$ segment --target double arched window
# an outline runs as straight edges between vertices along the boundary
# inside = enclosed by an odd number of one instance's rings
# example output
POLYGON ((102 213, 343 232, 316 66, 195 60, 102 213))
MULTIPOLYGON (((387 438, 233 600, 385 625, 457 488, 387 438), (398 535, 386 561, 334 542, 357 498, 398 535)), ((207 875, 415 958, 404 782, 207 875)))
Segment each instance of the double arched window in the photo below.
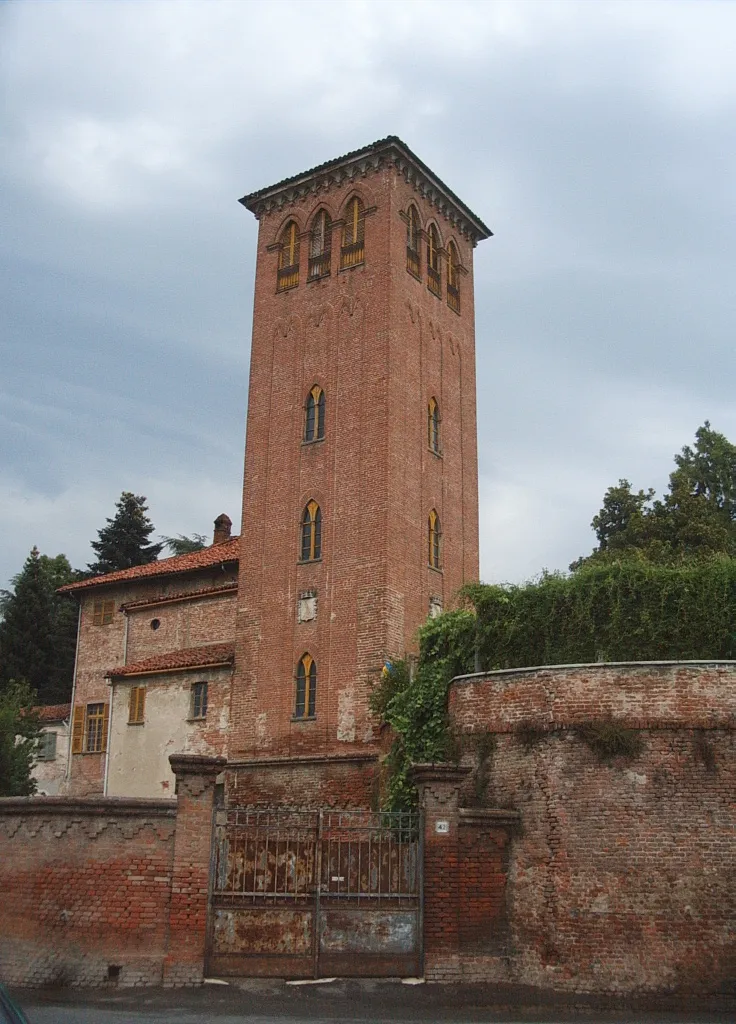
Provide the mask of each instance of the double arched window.
POLYGON ((320 508, 316 501, 310 500, 304 509, 301 524, 301 562, 316 561, 321 558, 321 535, 322 517, 320 508))
POLYGON ((460 313, 459 267, 460 265, 459 257, 457 248, 454 242, 450 241, 448 247, 447 288, 447 303, 455 312, 460 313))
POLYGON ((420 247, 420 233, 419 218, 416 208, 413 204, 409 206, 407 217, 407 270, 417 278, 421 278, 420 247))
POLYGON ((322 209, 315 215, 310 234, 310 243, 308 280, 316 280, 330 275, 331 267, 332 221, 326 210, 322 209))
POLYGON ((440 253, 441 244, 438 230, 434 224, 431 224, 427 231, 427 261, 428 289, 438 296, 441 296, 441 286, 440 253))
POLYGON ((345 270, 364 262, 364 225, 365 213, 363 204, 358 197, 354 197, 348 202, 345 212, 342 233, 340 267, 345 270))
POLYGON ((440 519, 436 511, 432 509, 429 514, 428 519, 428 562, 429 566, 435 569, 440 569, 441 565, 441 526, 440 519))
POLYGON ((296 681, 296 696, 294 717, 298 719, 315 717, 317 675, 317 668, 316 663, 309 653, 304 653, 297 666, 296 681))
POLYGON ((281 291, 298 286, 299 280, 299 252, 300 246, 298 225, 292 220, 286 225, 281 234, 279 256, 277 282, 277 290, 281 291))
POLYGON ((309 442, 320 440, 324 438, 325 411, 325 395, 320 386, 315 384, 308 394, 305 409, 305 418, 304 441, 309 442))
POLYGON ((431 450, 437 454, 440 454, 440 416, 438 403, 434 397, 429 399, 427 419, 428 445, 431 450))

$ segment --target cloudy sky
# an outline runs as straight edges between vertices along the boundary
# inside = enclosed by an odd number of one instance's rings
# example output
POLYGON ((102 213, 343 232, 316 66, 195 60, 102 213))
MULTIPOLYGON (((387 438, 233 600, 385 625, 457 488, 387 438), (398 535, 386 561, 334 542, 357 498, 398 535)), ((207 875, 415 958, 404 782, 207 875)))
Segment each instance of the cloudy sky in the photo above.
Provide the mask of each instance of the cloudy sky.
POLYGON ((256 229, 256 221, 236 203, 238 196, 390 134, 397 134, 491 226, 496 236, 476 249, 481 557, 483 579, 518 581, 567 564, 594 545, 589 524, 606 488, 625 475, 638 487, 665 487, 673 457, 705 419, 736 441, 735 355, 736 4, 724 2, 377 1, 7 2, 0 7, 0 587, 18 570, 33 543, 50 555, 63 550, 78 567, 91 560, 90 543, 124 489, 147 495, 158 534, 208 532, 219 511, 239 519, 256 229))

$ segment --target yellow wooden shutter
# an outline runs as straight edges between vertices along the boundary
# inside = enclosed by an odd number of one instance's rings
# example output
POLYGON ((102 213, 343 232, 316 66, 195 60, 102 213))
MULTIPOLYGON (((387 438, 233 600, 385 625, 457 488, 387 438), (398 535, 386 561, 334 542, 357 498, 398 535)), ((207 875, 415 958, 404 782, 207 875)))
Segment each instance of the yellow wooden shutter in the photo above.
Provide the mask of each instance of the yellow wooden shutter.
POLYGON ((79 705, 74 708, 72 731, 72 754, 83 753, 85 710, 84 705, 79 705))
POLYGON ((106 752, 107 748, 107 739, 109 720, 109 713, 110 707, 109 703, 104 704, 101 744, 100 749, 101 752, 106 752))

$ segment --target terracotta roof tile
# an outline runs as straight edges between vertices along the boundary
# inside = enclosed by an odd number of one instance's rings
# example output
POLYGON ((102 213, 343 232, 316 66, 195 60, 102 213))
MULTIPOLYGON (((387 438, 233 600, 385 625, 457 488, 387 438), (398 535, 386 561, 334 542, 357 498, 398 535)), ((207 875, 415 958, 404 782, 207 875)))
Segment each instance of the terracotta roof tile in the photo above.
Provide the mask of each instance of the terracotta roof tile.
POLYGON ((212 666, 232 664, 234 660, 234 644, 230 642, 203 646, 195 648, 181 649, 111 669, 106 673, 106 677, 113 678, 159 673, 212 666))
POLYGON ((37 714, 39 722, 47 722, 62 721, 69 718, 71 709, 71 705, 67 703, 58 705, 40 706, 36 707, 32 710, 37 714))
POLYGON ((69 584, 59 588, 59 593, 68 593, 99 586, 120 582, 189 572, 217 565, 224 562, 233 562, 238 560, 239 552, 239 536, 221 544, 210 546, 198 551, 165 559, 69 584))

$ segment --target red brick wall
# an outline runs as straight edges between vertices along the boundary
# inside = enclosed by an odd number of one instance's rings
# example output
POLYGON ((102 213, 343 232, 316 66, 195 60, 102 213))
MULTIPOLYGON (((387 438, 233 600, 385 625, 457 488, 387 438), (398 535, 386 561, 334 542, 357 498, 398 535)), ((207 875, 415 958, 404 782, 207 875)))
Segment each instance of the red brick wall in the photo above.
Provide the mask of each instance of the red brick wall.
POLYGON ((386 658, 398 658, 413 646, 415 630, 427 616, 431 594, 449 603, 459 584, 478 575, 472 248, 392 166, 265 213, 260 220, 251 359, 231 757, 343 752, 374 745, 374 724, 368 708, 368 692, 386 658), (436 218, 444 241, 454 236, 468 274, 462 278, 463 304, 461 317, 406 272, 406 228, 400 214, 414 200, 424 224, 436 218), (307 285, 308 229, 314 215, 323 205, 337 222, 349 197, 357 192, 366 206, 364 265, 338 273, 340 227, 334 229, 331 277, 307 285), (271 248, 291 216, 302 231, 300 285, 291 291, 276 293, 277 252, 271 248), (294 678, 298 660, 306 650, 318 661, 316 721, 294 721, 294 678), (323 557, 318 563, 298 564, 299 520, 308 499, 318 500, 323 512, 323 557), (305 398, 315 382, 326 391, 326 428, 323 442, 301 444, 305 398), (437 572, 427 566, 427 516, 433 506, 441 515, 444 546, 443 571, 437 572), (433 395, 440 401, 443 457, 430 453, 427 443, 427 402, 433 395), (315 621, 297 623, 296 609, 299 593, 316 589, 319 609, 315 621))
POLYGON ((289 762, 277 761, 229 765, 226 777, 227 799, 231 805, 268 804, 307 807, 367 808, 378 806, 379 769, 376 757, 364 756, 348 760, 317 758, 306 758, 301 762, 294 760, 289 762))
POLYGON ((484 817, 483 812, 467 811, 459 816, 459 945, 461 952, 505 952, 508 935, 506 904, 506 890, 510 836, 508 828, 500 827, 484 817))
POLYGON ((109 984, 109 967, 120 968, 117 984, 160 984, 166 946, 176 811, 171 801, 66 801, 59 798, 0 800, 0 976, 8 983, 22 985, 48 984, 98 986, 109 984))
MULTIPOLYGON (((736 918, 736 803, 736 663, 704 664, 594 666, 495 673, 454 682, 450 699, 451 720, 460 732, 497 734, 485 803, 519 811, 522 823, 510 846, 507 899, 508 927, 504 955, 465 955, 459 975, 469 980, 501 981, 585 993, 688 992, 728 990, 736 978, 733 923, 736 918), (644 746, 636 756, 601 760, 574 729, 589 720, 613 720, 638 732, 644 746)), ((493 873, 497 862, 491 846, 487 867, 493 873)), ((492 926, 494 910, 488 905, 488 924, 492 926)))

